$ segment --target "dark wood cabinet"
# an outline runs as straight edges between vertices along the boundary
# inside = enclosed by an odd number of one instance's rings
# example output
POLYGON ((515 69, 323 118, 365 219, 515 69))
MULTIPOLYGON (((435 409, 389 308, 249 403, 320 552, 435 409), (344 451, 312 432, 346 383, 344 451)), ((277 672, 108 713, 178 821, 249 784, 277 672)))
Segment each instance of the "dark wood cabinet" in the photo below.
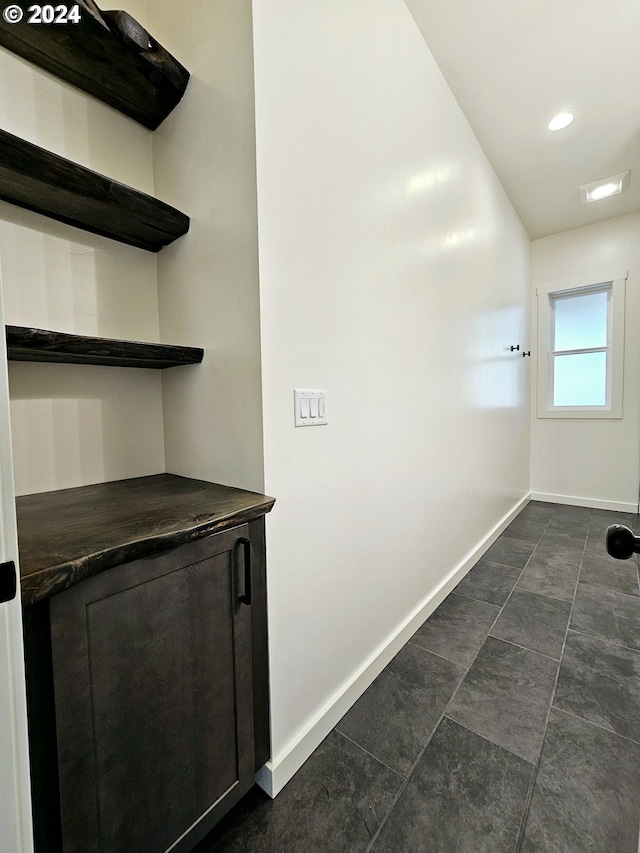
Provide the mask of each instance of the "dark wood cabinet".
POLYGON ((160 853, 169 850, 188 850, 254 782, 254 756, 250 605, 245 604, 245 560, 248 524, 158 556, 141 559, 96 576, 51 600, 52 655, 58 740, 61 813, 65 853, 160 853))
POLYGON ((254 783, 255 771, 269 757, 264 517, 262 513, 246 523, 102 571, 25 609, 25 638, 37 853, 188 853, 254 783))

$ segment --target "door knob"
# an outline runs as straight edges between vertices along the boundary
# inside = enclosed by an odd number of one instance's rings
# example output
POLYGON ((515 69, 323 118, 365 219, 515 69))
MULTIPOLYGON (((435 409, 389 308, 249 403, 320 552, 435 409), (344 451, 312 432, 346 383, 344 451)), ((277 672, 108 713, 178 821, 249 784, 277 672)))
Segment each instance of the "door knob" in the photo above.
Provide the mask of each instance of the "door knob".
POLYGON ((0 602, 6 602, 14 599, 17 591, 17 582, 15 565, 13 561, 9 561, 4 563, 0 564, 0 602))
POLYGON ((606 533, 606 549, 610 556, 621 560, 628 559, 635 553, 640 553, 640 537, 636 537, 630 528, 622 525, 615 524, 608 527, 606 533))

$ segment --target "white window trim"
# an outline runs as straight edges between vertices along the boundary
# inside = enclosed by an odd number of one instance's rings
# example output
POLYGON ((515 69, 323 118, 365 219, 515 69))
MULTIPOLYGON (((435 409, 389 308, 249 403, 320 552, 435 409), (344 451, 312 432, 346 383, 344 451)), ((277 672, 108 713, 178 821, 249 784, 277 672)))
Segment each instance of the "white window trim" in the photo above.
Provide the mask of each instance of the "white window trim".
POLYGON ((625 319, 625 288, 628 272, 624 270, 577 280, 560 282, 538 287, 536 291, 538 310, 537 401, 537 418, 568 419, 621 419, 623 415, 624 333, 625 319), (610 339, 611 343, 609 369, 611 373, 610 398, 605 406, 553 407, 550 397, 552 361, 550 341, 551 325, 550 295, 557 295, 584 288, 594 288, 611 285, 610 339))

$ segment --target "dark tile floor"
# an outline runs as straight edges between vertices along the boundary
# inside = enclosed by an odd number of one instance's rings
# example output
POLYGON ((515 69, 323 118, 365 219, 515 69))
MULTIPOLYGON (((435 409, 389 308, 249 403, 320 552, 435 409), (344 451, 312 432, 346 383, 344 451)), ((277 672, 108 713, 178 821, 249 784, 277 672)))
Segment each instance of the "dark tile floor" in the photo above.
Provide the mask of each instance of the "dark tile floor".
POLYGON ((614 521, 639 529, 638 516, 531 502, 385 669, 273 802, 255 787, 198 848, 198 853, 358 853, 483 853, 638 853, 640 810, 640 592, 636 560, 621 562, 609 558, 604 548, 604 529, 614 521))

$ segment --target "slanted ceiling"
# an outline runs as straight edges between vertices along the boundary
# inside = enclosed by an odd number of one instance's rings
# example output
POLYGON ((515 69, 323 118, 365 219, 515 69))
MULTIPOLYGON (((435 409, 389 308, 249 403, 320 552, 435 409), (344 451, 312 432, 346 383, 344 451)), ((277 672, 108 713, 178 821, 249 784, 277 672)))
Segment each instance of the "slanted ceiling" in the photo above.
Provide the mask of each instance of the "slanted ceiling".
POLYGON ((405 0, 444 75, 532 239, 640 210, 640 3, 633 0, 489 0, 405 0), (622 194, 587 205, 581 204, 578 186, 631 169, 631 188, 622 194), (574 109, 577 117, 569 128, 552 134, 546 124, 558 111, 574 109))

